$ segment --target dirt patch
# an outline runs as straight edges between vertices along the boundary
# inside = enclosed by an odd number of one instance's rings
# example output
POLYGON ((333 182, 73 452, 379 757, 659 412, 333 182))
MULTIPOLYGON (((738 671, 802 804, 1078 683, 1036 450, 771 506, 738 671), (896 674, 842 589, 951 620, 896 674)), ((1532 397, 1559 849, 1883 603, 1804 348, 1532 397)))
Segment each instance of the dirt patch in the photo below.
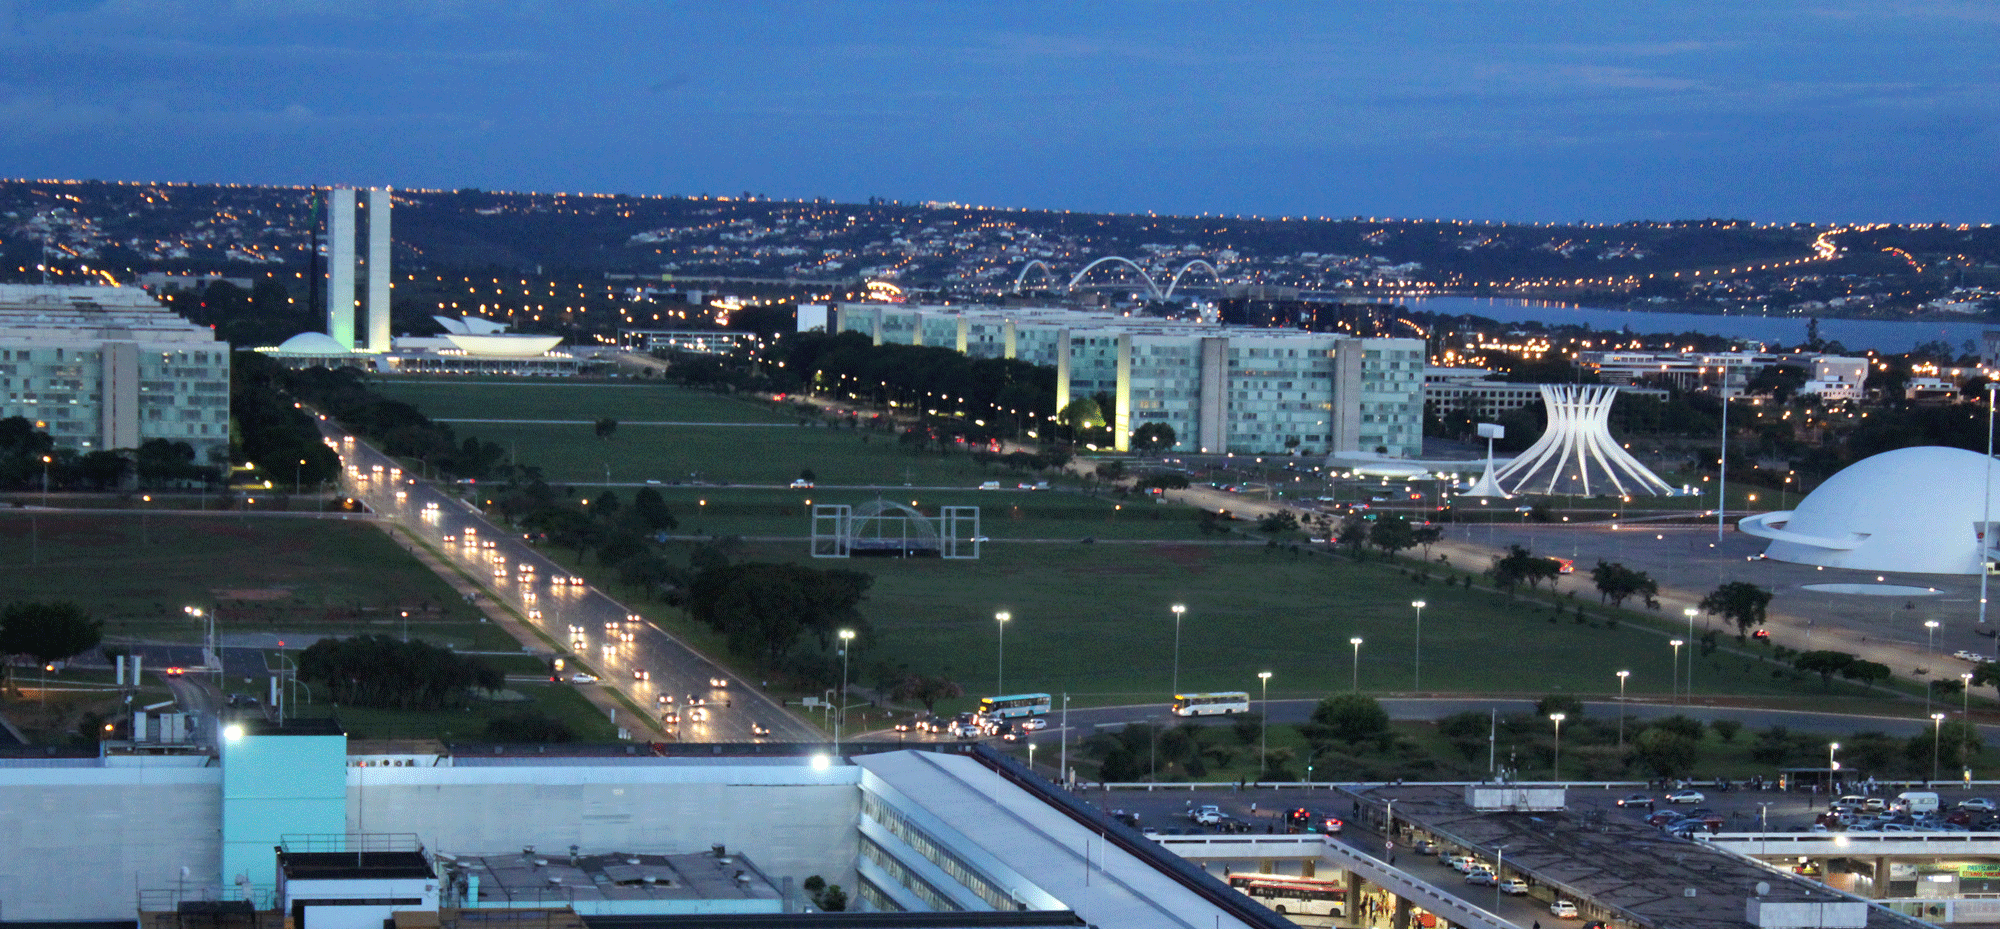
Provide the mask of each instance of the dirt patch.
POLYGON ((212 597, 218 600, 251 601, 268 601, 289 599, 292 595, 292 590, 285 588, 266 588, 264 589, 216 589, 210 591, 212 597))
POLYGON ((1197 571, 1204 570, 1214 556, 1214 549, 1210 547, 1187 545, 1159 545, 1154 548, 1156 554, 1180 568, 1197 571))

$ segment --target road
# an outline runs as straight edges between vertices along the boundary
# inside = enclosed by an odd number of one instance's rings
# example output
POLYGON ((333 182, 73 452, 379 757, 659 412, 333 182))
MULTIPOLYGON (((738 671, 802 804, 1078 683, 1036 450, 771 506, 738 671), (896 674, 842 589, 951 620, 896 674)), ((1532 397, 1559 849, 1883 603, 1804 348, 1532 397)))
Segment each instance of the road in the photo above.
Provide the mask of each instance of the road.
POLYGON ((569 573, 514 533, 494 525, 479 511, 432 482, 403 474, 396 462, 322 418, 320 429, 342 455, 344 488, 380 516, 443 555, 446 566, 476 580, 479 588, 518 624, 532 627, 545 641, 539 644, 549 653, 568 652, 562 676, 581 670, 601 678, 601 683, 578 686, 615 689, 634 705, 648 711, 647 724, 681 741, 825 743, 825 735, 753 686, 650 623, 626 621, 634 612, 595 587, 557 583, 569 573), (690 699, 706 700, 710 719, 662 725, 663 712, 671 708, 687 719, 690 699), (769 729, 769 735, 759 736, 755 728, 769 729))

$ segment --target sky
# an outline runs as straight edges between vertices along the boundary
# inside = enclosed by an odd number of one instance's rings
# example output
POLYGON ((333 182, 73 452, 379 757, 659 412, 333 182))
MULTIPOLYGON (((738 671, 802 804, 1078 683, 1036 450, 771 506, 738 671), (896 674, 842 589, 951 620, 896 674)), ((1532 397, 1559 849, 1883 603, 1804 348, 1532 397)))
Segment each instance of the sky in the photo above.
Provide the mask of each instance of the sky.
POLYGON ((1024 2, 544 0, 0 0, 0 177, 401 187, 924 201, 1079 211, 1604 222, 1725 217, 1766 221, 1990 222, 2000 210, 2000 4, 1989 0, 1520 0, 1024 2))

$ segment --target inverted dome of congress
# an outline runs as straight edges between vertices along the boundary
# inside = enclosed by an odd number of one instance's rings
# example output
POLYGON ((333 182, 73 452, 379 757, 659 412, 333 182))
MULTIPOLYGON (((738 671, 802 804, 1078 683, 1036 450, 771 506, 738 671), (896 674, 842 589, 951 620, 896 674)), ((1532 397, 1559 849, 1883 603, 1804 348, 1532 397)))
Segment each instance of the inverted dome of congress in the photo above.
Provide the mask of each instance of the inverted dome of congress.
POLYGON ((2000 500, 2000 469, 1982 454, 1949 447, 1913 447, 1878 454, 1845 468, 1810 493, 1795 509, 1747 517, 1738 524, 1745 533, 1772 540, 1764 557, 1785 562, 1872 571, 1960 575, 1977 575, 1981 569, 1982 554, 1990 562, 1995 552, 1983 545, 1981 527, 1996 515, 1992 505, 2000 500))

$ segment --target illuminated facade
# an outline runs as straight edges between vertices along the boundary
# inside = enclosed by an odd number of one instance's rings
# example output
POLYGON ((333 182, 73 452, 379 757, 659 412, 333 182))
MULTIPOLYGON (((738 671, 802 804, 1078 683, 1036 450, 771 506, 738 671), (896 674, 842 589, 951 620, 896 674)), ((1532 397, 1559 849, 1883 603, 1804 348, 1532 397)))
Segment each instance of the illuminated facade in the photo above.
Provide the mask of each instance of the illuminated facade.
POLYGON ((0 284, 0 418, 19 416, 37 423, 60 447, 84 452, 135 448, 152 438, 187 443, 201 462, 228 451, 230 346, 218 340, 211 329, 190 324, 138 288, 0 284))
POLYGON ((1116 451, 1129 450, 1131 433, 1150 422, 1173 428, 1177 451, 1258 454, 1324 454, 1361 451, 1414 459, 1422 453, 1424 345, 1419 339, 1361 339, 1326 333, 1228 327, 1059 309, 863 304, 837 304, 830 329, 866 333, 878 344, 936 345, 977 357, 1017 359, 1057 369, 1057 409, 1074 399, 1110 395, 1116 451))

